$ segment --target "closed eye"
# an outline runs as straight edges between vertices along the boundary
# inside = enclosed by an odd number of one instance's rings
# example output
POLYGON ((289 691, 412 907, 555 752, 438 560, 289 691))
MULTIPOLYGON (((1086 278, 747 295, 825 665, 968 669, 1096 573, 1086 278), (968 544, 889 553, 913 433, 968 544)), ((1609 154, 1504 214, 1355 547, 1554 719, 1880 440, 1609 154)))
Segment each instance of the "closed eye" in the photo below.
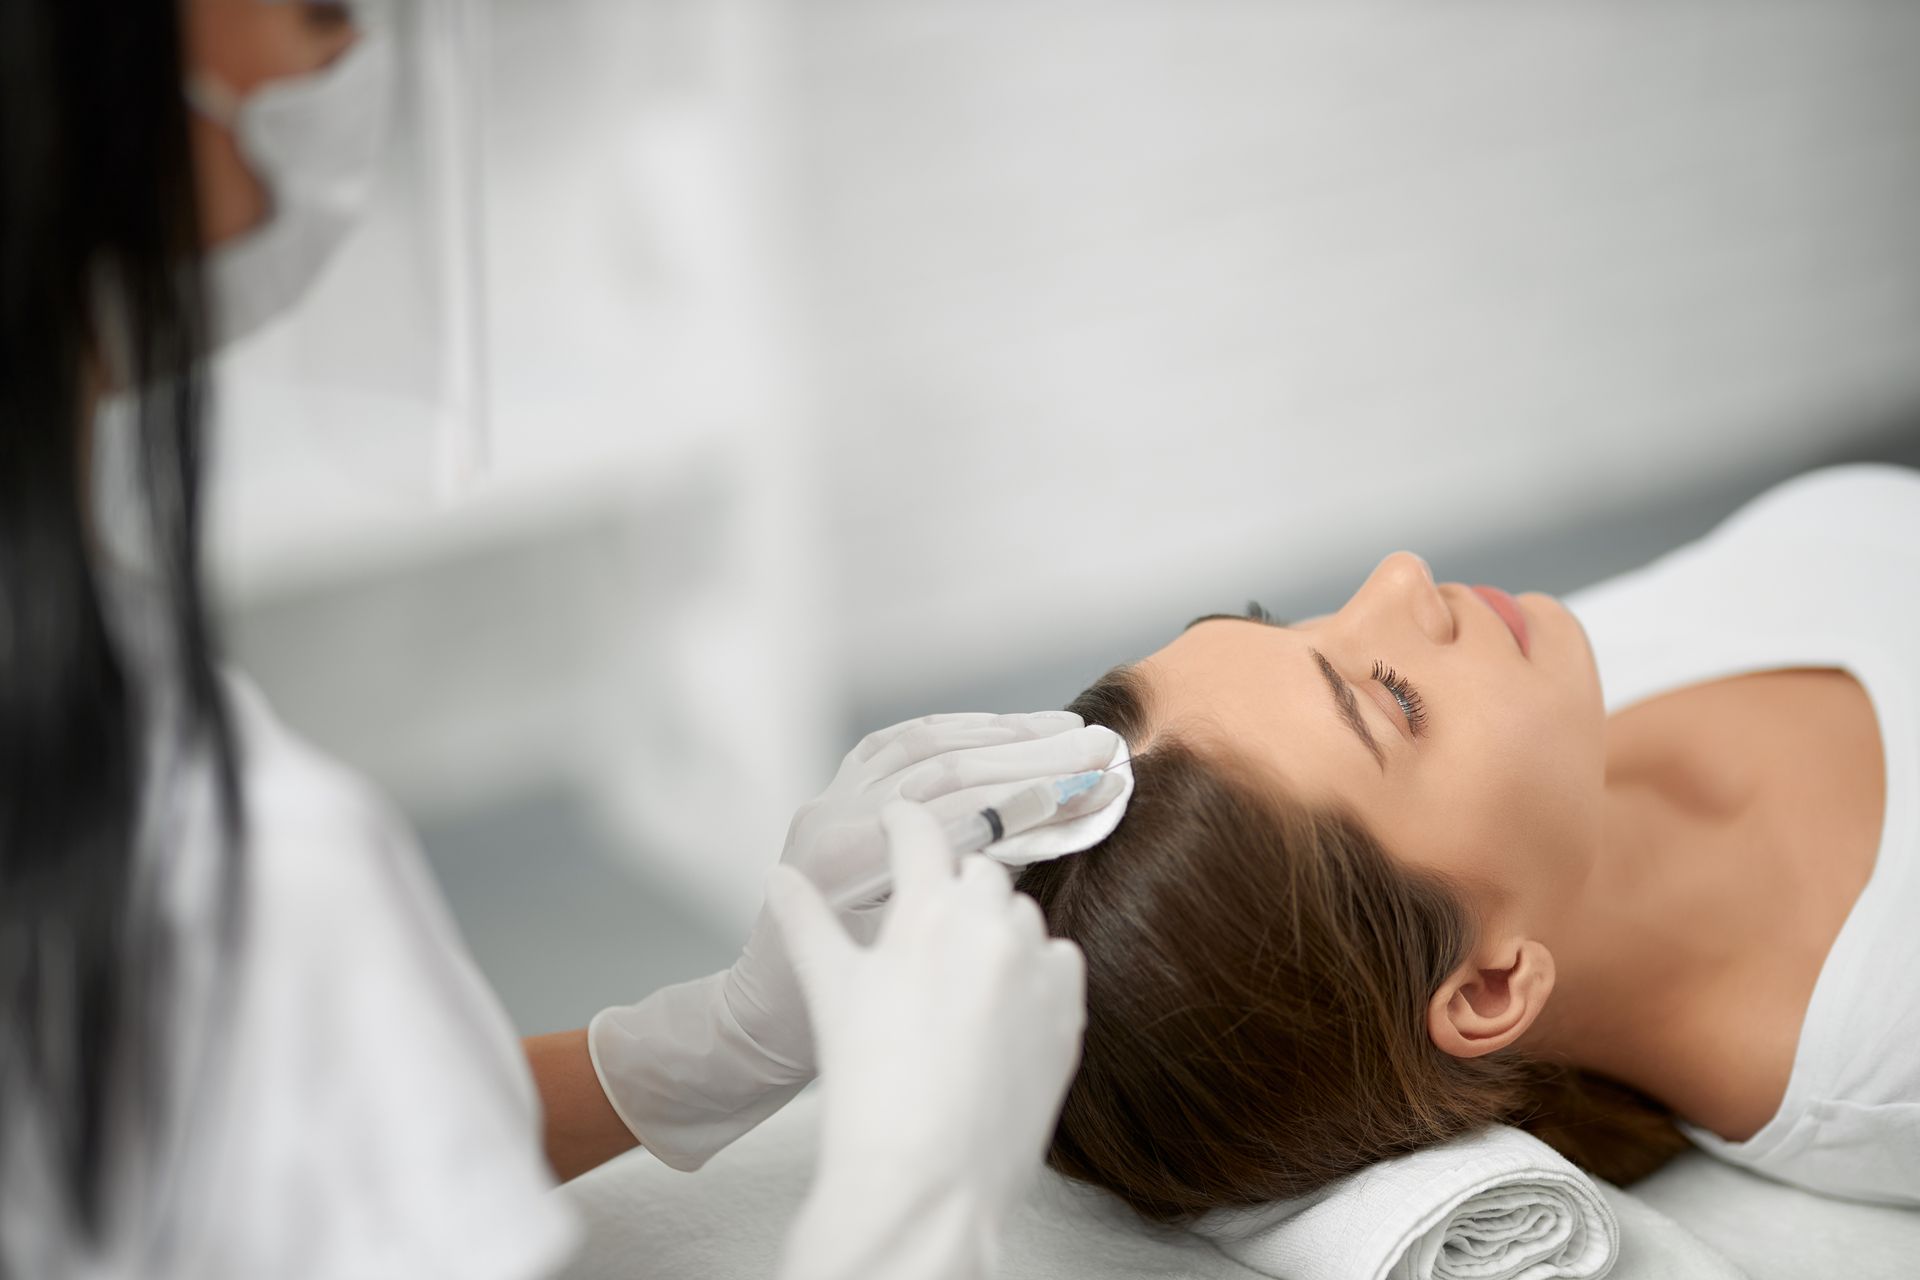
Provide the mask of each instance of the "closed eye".
POLYGON ((1389 666, 1377 660, 1373 664, 1371 678, 1380 683, 1389 691, 1399 704, 1410 731, 1416 737, 1422 735, 1427 727, 1428 719, 1423 700, 1417 689, 1389 666))

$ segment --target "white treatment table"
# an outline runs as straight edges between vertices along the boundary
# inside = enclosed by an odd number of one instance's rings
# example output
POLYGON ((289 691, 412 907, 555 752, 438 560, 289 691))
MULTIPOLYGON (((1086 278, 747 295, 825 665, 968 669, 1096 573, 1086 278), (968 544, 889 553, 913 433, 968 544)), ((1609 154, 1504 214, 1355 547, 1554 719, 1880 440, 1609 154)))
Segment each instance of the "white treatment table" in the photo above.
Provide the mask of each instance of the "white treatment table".
MULTIPOLYGON (((783 1236, 806 1191, 812 1170, 817 1101, 810 1091, 695 1174, 676 1173, 644 1153, 634 1153, 576 1180, 560 1191, 584 1220, 585 1240, 566 1280, 635 1280, 646 1277, 685 1277, 691 1280, 771 1280, 783 1236)), ((1630 1193, 1605 1188, 1620 1220, 1623 1246, 1611 1280, 1807 1280, 1920 1277, 1920 1212, 1833 1201, 1781 1186, 1696 1153, 1683 1158, 1630 1193)), ((1128 1280, 1175 1277, 1197 1280, 1267 1280, 1191 1234, 1150 1230, 1116 1201, 1048 1173, 1008 1225, 1001 1271, 1002 1280, 1128 1280)))

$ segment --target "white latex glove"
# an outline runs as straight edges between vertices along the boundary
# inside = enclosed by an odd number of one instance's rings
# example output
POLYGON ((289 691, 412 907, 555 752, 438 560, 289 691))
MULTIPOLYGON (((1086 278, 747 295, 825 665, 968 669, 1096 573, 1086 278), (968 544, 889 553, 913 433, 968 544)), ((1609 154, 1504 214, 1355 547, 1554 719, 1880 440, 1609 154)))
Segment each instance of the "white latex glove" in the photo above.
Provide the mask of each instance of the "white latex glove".
POLYGON ((806 879, 782 867, 769 879, 769 907, 786 935, 819 1044, 822 1111, 819 1169, 783 1255, 782 1280, 969 1280, 993 1273, 1001 1222, 1038 1168, 1078 1058, 1085 1021, 1085 962, 1073 943, 1048 938, 1036 903, 1013 892, 1007 870, 977 854, 961 858, 957 872, 938 825, 923 808, 901 803, 884 813, 895 877, 893 905, 872 947, 857 946, 806 879))
MULTIPOLYGON (((616 1112, 647 1148, 671 1167, 692 1170, 785 1104, 814 1075, 814 1054, 806 1007, 779 931, 763 910, 740 957, 728 971, 659 991, 637 1004, 603 1010, 589 1023, 589 1049, 603 1089, 616 1112)), ((970 713, 924 717, 872 733, 850 752, 827 791, 796 813, 780 862, 804 874, 828 899, 868 878, 887 861, 878 814, 899 798, 923 802, 942 820, 977 810, 1034 781, 1101 768, 1111 760, 1119 738, 1064 711, 1014 715, 970 713)), ((844 912, 844 923, 858 938, 872 937, 880 913, 857 905, 844 912)))

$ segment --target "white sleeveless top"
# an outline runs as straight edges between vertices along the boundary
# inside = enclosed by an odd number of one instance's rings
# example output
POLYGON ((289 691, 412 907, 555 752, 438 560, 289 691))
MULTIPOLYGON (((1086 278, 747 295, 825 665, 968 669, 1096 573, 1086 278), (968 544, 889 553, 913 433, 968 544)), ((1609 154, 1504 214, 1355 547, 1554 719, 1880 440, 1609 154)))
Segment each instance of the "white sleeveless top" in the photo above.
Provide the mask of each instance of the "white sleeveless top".
POLYGON ((1784 1098, 1776 1115, 1746 1142, 1730 1142, 1692 1126, 1683 1126, 1691 1140, 1722 1158, 1807 1189, 1890 1204, 1920 1203, 1920 471, 1859 464, 1811 472, 1759 496, 1703 538, 1636 570, 1574 595, 1564 602, 1586 628, 1595 653, 1608 712, 1687 686, 1741 674, 1791 667, 1838 667, 1856 678, 1871 701, 1880 729, 1886 774, 1884 824, 1873 873, 1834 941, 1811 996, 1784 1098))

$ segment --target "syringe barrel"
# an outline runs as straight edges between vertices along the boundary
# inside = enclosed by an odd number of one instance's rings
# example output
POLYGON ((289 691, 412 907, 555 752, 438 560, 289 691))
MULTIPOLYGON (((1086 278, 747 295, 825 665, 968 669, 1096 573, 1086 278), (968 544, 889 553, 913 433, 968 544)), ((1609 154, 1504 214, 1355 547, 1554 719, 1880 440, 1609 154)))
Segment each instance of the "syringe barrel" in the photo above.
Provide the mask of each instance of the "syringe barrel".
POLYGON ((958 853, 974 853, 984 849, 997 838, 992 823, 983 811, 973 811, 941 823, 941 829, 951 847, 958 853))

